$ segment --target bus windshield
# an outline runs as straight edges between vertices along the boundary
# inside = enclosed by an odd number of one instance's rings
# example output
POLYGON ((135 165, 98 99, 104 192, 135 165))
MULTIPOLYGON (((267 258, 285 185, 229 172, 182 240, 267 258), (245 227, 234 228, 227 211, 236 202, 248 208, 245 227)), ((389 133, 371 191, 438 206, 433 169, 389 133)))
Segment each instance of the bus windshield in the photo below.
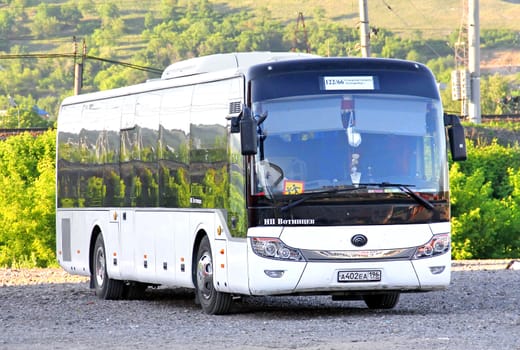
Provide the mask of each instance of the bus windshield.
MULTIPOLYGON (((259 101, 253 104, 253 113, 260 121, 259 126, 260 140, 255 162, 255 187, 253 191, 257 196, 284 195, 293 195, 330 189, 375 184, 402 184, 413 188, 413 192, 436 193, 445 191, 447 186, 442 166, 445 162, 441 101, 424 97, 381 94, 328 94, 321 95, 289 97, 259 101)), ((367 185, 365 191, 386 192, 386 188, 367 185)))

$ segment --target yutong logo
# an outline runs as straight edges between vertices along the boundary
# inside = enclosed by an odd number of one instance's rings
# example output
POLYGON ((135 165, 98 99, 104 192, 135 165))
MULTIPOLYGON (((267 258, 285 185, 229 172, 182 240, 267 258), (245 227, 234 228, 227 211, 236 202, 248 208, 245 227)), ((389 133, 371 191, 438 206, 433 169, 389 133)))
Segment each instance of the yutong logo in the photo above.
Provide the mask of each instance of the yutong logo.
POLYGON ((354 246, 359 247, 361 247, 367 244, 368 240, 367 237, 361 234, 356 234, 351 238, 351 242, 354 246))
POLYGON ((264 218, 264 225, 280 225, 278 226, 287 225, 314 225, 315 223, 315 219, 295 219, 273 218, 264 218))

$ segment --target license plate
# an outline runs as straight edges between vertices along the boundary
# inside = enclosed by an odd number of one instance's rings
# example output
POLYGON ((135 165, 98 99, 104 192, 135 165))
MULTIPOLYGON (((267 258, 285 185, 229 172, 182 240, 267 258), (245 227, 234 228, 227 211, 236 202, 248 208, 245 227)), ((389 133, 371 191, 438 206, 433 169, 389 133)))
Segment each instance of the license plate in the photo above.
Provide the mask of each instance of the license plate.
POLYGON ((338 282, 374 282, 381 281, 381 270, 366 270, 362 271, 338 271, 338 282))

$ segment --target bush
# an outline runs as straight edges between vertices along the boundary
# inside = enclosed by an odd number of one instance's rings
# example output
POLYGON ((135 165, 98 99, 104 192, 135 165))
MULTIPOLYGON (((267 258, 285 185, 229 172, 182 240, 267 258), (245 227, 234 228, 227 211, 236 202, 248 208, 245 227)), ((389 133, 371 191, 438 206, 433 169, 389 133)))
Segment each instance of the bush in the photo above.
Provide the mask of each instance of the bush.
MULTIPOLYGON (((468 142, 468 161, 456 163, 450 165, 452 225, 452 254, 455 259, 520 258, 520 146, 505 147, 495 143, 478 147, 468 142)), ((55 253, 55 131, 49 131, 35 138, 26 133, 0 142, 0 216, 0 266, 17 267, 46 267, 56 265, 55 253)))
POLYGON ((27 133, 12 137, 0 143, 0 185, 2 189, 0 193, 0 246, 0 266, 17 267, 45 267, 57 265, 55 257, 55 154, 55 131, 49 131, 35 138, 27 133))
POLYGON ((450 169, 452 216, 452 238, 453 258, 458 259, 516 258, 520 256, 520 150, 518 146, 506 147, 493 143, 479 148, 468 145, 468 158, 466 162, 452 164, 450 169))

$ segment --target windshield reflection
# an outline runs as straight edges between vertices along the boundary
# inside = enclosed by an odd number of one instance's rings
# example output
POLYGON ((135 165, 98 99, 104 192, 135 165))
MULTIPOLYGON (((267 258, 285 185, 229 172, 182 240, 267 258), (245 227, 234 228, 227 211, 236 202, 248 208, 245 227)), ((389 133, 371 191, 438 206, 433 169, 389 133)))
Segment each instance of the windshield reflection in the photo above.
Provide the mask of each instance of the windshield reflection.
MULTIPOLYGON (((331 188, 356 186, 361 183, 397 183, 410 184, 417 192, 443 192, 446 181, 442 177, 441 166, 445 152, 442 140, 441 108, 438 102, 430 99, 405 96, 365 95, 328 95, 279 99, 260 102, 253 105, 253 114, 269 116, 261 124, 262 133, 260 149, 255 165, 256 195, 294 195, 331 188)), ((392 192, 400 189, 388 189, 366 188, 368 192, 392 192)))

